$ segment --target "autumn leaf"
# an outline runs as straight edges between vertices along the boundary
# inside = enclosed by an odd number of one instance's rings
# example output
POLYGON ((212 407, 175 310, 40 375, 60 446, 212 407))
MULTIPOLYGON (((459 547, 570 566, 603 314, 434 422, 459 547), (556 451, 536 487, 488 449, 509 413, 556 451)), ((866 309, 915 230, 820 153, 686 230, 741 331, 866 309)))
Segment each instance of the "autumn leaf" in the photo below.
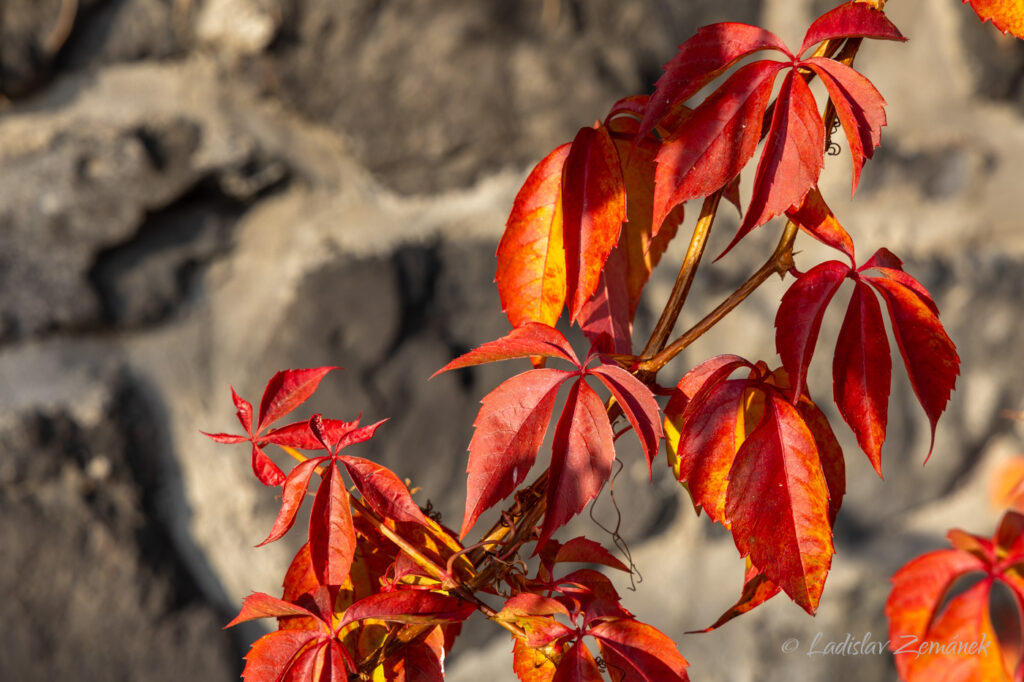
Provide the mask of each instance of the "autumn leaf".
POLYGON ((802 230, 824 244, 841 251, 850 258, 851 265, 855 266, 854 244, 849 234, 838 221, 826 203, 817 187, 812 187, 799 205, 790 208, 786 213, 787 217, 795 223, 802 230))
POLYGON ((619 602, 619 596, 606 576, 589 569, 580 569, 547 586, 553 593, 552 598, 523 592, 509 599, 497 618, 525 626, 531 635, 528 640, 517 639, 514 650, 516 674, 525 682, 569 681, 578 682, 602 680, 601 670, 583 638, 592 637, 597 643, 608 674, 617 682, 683 682, 688 680, 686 659, 680 654, 671 639, 654 627, 636 620, 619 602), (568 621, 568 626, 554 619, 555 615, 568 621))
MULTIPOLYGON (((808 612, 815 612, 833 555, 831 528, 845 489, 845 473, 841 452, 824 416, 804 393, 795 406, 789 401, 789 379, 782 370, 770 373, 762 363, 755 365, 735 356, 723 356, 703 363, 682 379, 666 411, 666 425, 672 425, 667 445, 676 453, 679 480, 686 484, 695 505, 705 510, 712 519, 730 529, 739 553, 808 612), (745 378, 729 379, 740 368, 748 374, 745 378)), ((756 591, 745 599, 750 602, 757 595, 756 591)))
MULTIPOLYGON (((360 427, 359 420, 347 421, 324 419, 319 415, 314 415, 308 422, 307 430, 329 454, 310 458, 297 464, 284 480, 281 507, 269 535, 259 546, 278 540, 292 528, 307 491, 308 485, 318 467, 328 464, 323 481, 334 468, 334 460, 344 461, 340 451, 346 447, 370 439, 384 421, 360 427)), ((324 513, 326 509, 329 517, 344 523, 340 517, 330 517, 330 514, 344 514, 339 508, 335 508, 329 499, 320 495, 325 486, 321 485, 314 500, 314 509, 324 513)), ((369 489, 370 499, 376 499, 381 495, 387 495, 374 489, 369 489)), ((362 477, 352 476, 357 483, 367 487, 362 477)), ((405 512, 411 513, 406 505, 405 512)), ((343 484, 340 491, 345 492, 343 484)), ((310 531, 314 527, 311 521, 310 531)), ((347 509, 347 492, 345 502, 347 509)))
MULTIPOLYGON (((991 20, 994 26, 1004 33, 1009 33, 1018 38, 1024 39, 1024 8, 1018 0, 969 0, 972 8, 983 22, 991 20)), ((963 0, 965 4, 969 1, 963 0)))
POLYGON ((603 335, 610 345, 601 351, 627 354, 632 351, 632 326, 642 293, 653 271, 676 233, 683 217, 682 205, 657 225, 654 221, 655 156, 661 143, 650 136, 635 142, 639 116, 649 100, 646 96, 635 96, 616 103, 605 121, 620 158, 627 197, 627 221, 623 224, 618 241, 605 263, 598 289, 582 310, 579 319, 580 328, 592 343, 598 344, 603 335))
POLYGON ((602 399, 580 378, 572 386, 564 408, 556 426, 552 448, 553 453, 547 488, 547 508, 537 544, 541 548, 554 531, 583 509, 586 503, 595 497, 610 476, 615 453, 614 437, 602 399))
MULTIPOLYGON (((337 638, 339 628, 334 628, 332 613, 329 604, 315 612, 295 604, 260 593, 254 593, 245 599, 240 614, 225 627, 260 618, 300 618, 311 622, 313 626, 297 629, 281 629, 264 636, 255 642, 246 656, 246 663, 242 676, 246 682, 265 682, 286 679, 304 682, 342 682, 348 678, 348 671, 356 668, 351 656, 337 638)), ((326 588, 318 593, 318 600, 322 605, 329 599, 326 588)))
POLYGON ((807 68, 822 77, 848 138, 854 159, 853 188, 857 185, 864 159, 870 157, 878 143, 880 127, 885 124, 884 101, 868 80, 849 67, 828 58, 802 56, 820 41, 853 37, 905 40, 881 11, 859 2, 846 2, 812 23, 796 55, 775 35, 758 28, 732 22, 705 27, 683 45, 662 76, 638 130, 638 139, 650 133, 658 122, 683 109, 685 101, 744 57, 763 50, 779 52, 786 61, 762 59, 741 66, 689 114, 674 117, 679 121, 657 153, 655 225, 680 203, 709 195, 731 183, 754 154, 760 137, 776 75, 787 71, 772 113, 766 140, 754 180, 752 197, 738 232, 726 252, 754 228, 800 204, 817 181, 823 164, 825 133, 818 106, 799 69, 807 68))
POLYGON ((266 455, 262 448, 268 443, 301 448, 317 448, 305 422, 298 422, 280 428, 266 431, 272 423, 295 409, 313 394, 324 376, 337 367, 320 367, 309 369, 293 369, 277 372, 266 385, 261 403, 256 430, 253 431, 253 406, 231 389, 238 419, 247 435, 243 436, 223 433, 214 434, 202 432, 216 442, 230 444, 248 441, 252 443, 252 465, 254 473, 264 485, 275 486, 284 483, 286 477, 279 467, 266 455))
POLYGON ((622 223, 626 220, 626 194, 618 152, 606 127, 599 123, 591 128, 581 128, 571 145, 565 163, 562 181, 563 233, 566 262, 566 283, 570 320, 574 322, 597 289, 605 262, 618 241, 622 223))
POLYGON ((566 298, 566 263, 562 232, 562 171, 571 146, 567 143, 554 150, 533 169, 517 196, 497 250, 498 265, 496 282, 503 309, 513 327, 529 322, 537 322, 553 326, 561 314, 566 298))
POLYGON ((930 422, 932 438, 929 455, 933 447, 936 424, 947 403, 959 372, 959 357, 939 319, 937 306, 922 285, 902 269, 902 262, 887 250, 881 249, 857 269, 838 261, 828 261, 800 274, 783 297, 776 318, 776 346, 785 368, 793 379, 793 394, 804 390, 807 372, 814 350, 825 310, 845 279, 854 280, 854 290, 839 335, 833 361, 833 384, 835 401, 843 418, 850 426, 877 473, 881 475, 881 448, 885 438, 892 363, 877 295, 885 302, 895 338, 913 389, 930 422))
POLYGON ((462 622, 477 608, 471 603, 457 597, 419 590, 401 590, 392 592, 382 592, 368 596, 346 609, 338 628, 343 628, 351 623, 366 619, 372 619, 405 624, 440 624, 450 622, 462 622))
POLYGON ((954 529, 948 536, 954 548, 930 552, 909 562, 892 577, 893 586, 885 610, 890 626, 890 644, 901 680, 913 682, 935 679, 1011 681, 1022 657, 1019 641, 1015 642, 1016 649, 1006 649, 1007 643, 994 626, 991 609, 992 588, 998 583, 1012 593, 1019 631, 1024 592, 1024 582, 1020 578, 1020 567, 1024 559, 1024 544, 1021 532, 1024 527, 1024 516, 1016 512, 1007 512, 992 540, 954 529), (956 589, 972 577, 977 579, 969 587, 956 589))
POLYGON ((575 366, 575 372, 547 368, 530 370, 503 382, 482 399, 469 449, 467 501, 460 537, 464 537, 481 513, 508 496, 523 479, 534 462, 553 414, 554 399, 561 385, 571 381, 568 400, 556 424, 547 492, 547 507, 538 544, 538 551, 553 532, 592 500, 609 476, 615 455, 613 435, 603 402, 583 379, 593 375, 615 395, 642 444, 649 462, 657 451, 662 435, 657 404, 648 388, 626 372, 613 365, 588 366, 595 357, 593 348, 582 364, 560 332, 543 324, 529 322, 502 338, 483 345, 449 362, 437 373, 487 362, 543 355, 562 358, 575 366))

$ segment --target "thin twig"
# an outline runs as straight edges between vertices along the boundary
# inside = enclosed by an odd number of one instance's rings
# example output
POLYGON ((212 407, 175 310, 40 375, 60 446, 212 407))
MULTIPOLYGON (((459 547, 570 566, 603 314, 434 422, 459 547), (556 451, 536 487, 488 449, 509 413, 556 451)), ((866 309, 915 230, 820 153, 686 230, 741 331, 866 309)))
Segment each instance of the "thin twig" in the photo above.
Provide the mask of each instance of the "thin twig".
POLYGON ((706 245, 709 233, 715 218, 723 190, 718 190, 705 198, 704 202, 687 251, 668 301, 642 353, 644 357, 652 355, 662 350, 674 327, 687 297, 706 245))

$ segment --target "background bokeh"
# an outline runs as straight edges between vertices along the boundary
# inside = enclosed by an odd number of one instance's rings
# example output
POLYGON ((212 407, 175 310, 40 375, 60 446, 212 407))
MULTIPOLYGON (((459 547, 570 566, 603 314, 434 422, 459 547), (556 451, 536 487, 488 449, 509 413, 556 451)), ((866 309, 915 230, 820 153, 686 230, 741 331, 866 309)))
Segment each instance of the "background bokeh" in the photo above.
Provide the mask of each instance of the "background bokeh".
MULTIPOLYGON (((197 432, 234 429, 229 384, 254 402, 274 370, 340 364, 306 412, 389 421, 361 451, 412 480, 451 526, 461 521, 465 452, 478 399, 516 367, 490 366, 425 381, 452 356, 507 331, 493 283, 495 245, 520 182, 532 164, 623 95, 648 91, 679 43, 702 24, 725 20, 759 23, 796 45, 810 20, 836 3, 823 0, 350 0, 0 0, 0 565, 1 677, 14 680, 229 680, 258 628, 221 631, 249 590, 277 591, 296 539, 256 550, 277 511, 274 495, 251 477, 246 449, 216 446, 197 432)), ((1024 249, 1024 46, 979 22, 958 0, 891 0, 889 14, 911 42, 866 45, 857 63, 888 99, 889 124, 854 202, 849 202, 849 156, 832 158, 821 188, 865 256, 886 244, 933 293, 963 359, 962 375, 925 468, 929 428, 901 369, 896 371, 881 482, 838 420, 849 463, 848 492, 836 529, 837 553, 817 618, 780 598, 710 635, 683 635, 710 623, 739 595, 743 566, 727 533, 692 514, 687 497, 662 467, 649 485, 645 468, 627 442, 615 489, 625 536, 644 580, 628 598, 630 609, 678 640, 695 680, 892 680, 891 658, 806 656, 812 639, 887 638, 883 607, 893 571, 921 551, 939 547, 949 526, 990 534, 998 515, 987 490, 999 463, 1024 450, 1021 429, 999 412, 1022 407, 1024 249), (780 651, 790 637, 802 642, 793 654, 780 651)), ((775 363, 772 320, 784 284, 773 281, 673 365, 675 374, 717 352, 733 352, 775 363)), ((772 223, 699 277, 680 325, 697 320, 748 275, 780 229, 772 223)), ((449 667, 451 680, 512 680, 508 640, 496 628, 472 627, 449 667)), ((680 239, 653 280, 637 324, 646 330, 668 294, 684 245, 680 239)), ((810 387, 824 404, 830 392, 827 351, 840 321, 831 315, 810 387)), ((803 238, 797 260, 805 269, 830 253, 803 238)), ((726 210, 709 249, 722 249, 737 223, 726 210)), ((613 522, 615 507, 603 496, 594 515, 613 522)), ((574 528, 602 535, 585 516, 574 528)))

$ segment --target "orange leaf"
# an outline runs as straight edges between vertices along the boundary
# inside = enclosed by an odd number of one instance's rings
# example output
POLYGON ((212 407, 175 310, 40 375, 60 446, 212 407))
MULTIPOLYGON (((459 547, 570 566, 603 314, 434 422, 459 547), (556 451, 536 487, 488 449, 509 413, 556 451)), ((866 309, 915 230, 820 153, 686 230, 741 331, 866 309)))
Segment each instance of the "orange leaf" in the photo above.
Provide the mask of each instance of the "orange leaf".
POLYGON ((513 327, 532 321, 554 326, 564 305, 566 294, 565 256, 562 229, 562 172, 571 145, 564 144, 553 151, 534 168, 518 193, 497 251, 498 264, 496 281, 503 309, 513 327))
MULTIPOLYGON (((970 0, 970 4, 976 13, 983 22, 991 20, 995 27, 1005 33, 1010 33, 1019 38, 1024 39, 1024 7, 1019 0, 970 0)), ((966 3, 969 0, 962 0, 966 3)))
POLYGON ((582 128, 572 143, 564 165, 562 181, 563 231, 566 265, 566 288, 570 306, 570 320, 575 321, 586 303, 596 291, 605 262, 618 241, 621 227, 626 218, 626 194, 618 153, 606 127, 599 123, 594 128, 582 128))

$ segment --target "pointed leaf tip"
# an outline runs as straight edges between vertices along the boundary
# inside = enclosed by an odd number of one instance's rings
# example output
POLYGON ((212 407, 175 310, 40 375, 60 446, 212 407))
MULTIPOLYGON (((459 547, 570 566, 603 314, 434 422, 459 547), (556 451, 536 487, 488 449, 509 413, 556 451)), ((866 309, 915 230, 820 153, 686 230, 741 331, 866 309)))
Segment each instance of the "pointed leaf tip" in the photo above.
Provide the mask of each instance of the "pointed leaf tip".
POLYGON ((309 398, 316 390, 323 377, 329 372, 340 368, 331 366, 308 369, 290 369, 277 372, 267 384, 261 401, 257 431, 261 431, 275 421, 295 409, 309 398))
POLYGON ((578 367, 580 363, 570 344, 558 330, 546 324, 534 322, 528 322, 514 329, 504 337, 484 344, 456 358, 433 374, 431 379, 442 373, 452 370, 493 362, 535 356, 560 358, 578 367))

